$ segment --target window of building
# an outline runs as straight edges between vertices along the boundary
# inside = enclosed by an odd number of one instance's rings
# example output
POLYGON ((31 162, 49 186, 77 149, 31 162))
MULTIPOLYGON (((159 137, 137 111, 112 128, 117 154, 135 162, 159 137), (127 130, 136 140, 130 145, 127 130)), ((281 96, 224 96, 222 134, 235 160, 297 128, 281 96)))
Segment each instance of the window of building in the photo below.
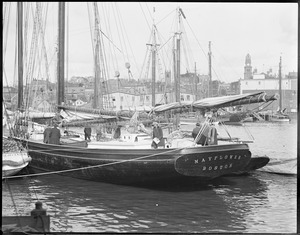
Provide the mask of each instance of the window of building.
POLYGON ((150 96, 146 96, 146 101, 150 101, 150 96))
POLYGON ((184 97, 185 96, 181 95, 181 101, 184 101, 184 97))
POLYGON ((187 95, 187 101, 190 101, 190 95, 187 95))

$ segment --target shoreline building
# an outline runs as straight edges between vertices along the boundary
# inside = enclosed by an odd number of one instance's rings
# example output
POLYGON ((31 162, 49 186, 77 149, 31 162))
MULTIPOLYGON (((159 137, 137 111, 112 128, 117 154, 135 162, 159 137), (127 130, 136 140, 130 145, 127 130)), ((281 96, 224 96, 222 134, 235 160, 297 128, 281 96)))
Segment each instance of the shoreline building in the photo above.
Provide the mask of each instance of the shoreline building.
MULTIPOLYGON (((244 73, 244 79, 240 79, 240 94, 242 94, 254 92, 265 91, 267 95, 278 94, 278 98, 280 93, 279 88, 280 90, 279 81, 280 81, 279 76, 273 75, 271 69, 267 73, 261 72, 263 73, 258 73, 256 69, 252 69, 251 61, 251 57, 248 53, 245 60, 244 73)), ((293 113, 297 112, 297 104, 298 88, 297 90, 298 84, 298 77, 297 72, 289 72, 288 75, 282 76, 281 80, 282 108, 285 109, 289 113, 293 113)), ((266 108, 266 110, 278 111, 279 106, 279 98, 266 108)))

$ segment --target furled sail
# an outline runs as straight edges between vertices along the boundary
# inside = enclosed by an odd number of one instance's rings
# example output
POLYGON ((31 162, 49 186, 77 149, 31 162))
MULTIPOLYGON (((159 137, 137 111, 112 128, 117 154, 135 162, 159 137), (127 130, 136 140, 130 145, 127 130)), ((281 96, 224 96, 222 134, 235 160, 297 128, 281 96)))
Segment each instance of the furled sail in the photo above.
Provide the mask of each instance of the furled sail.
POLYGON ((254 93, 250 93, 237 95, 217 97, 206 98, 193 102, 176 102, 155 107, 151 110, 156 113, 163 112, 170 110, 179 109, 177 110, 181 112, 188 109, 201 110, 206 110, 215 109, 232 106, 242 105, 254 103, 267 102, 272 101, 277 99, 276 95, 269 96, 264 92, 258 92, 254 93))

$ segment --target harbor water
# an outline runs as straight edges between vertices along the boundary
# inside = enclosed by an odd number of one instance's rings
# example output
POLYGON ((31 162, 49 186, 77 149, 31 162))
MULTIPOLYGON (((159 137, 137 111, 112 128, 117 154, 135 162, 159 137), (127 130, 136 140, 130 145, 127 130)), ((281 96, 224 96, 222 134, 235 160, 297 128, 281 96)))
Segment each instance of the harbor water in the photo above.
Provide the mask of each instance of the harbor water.
MULTIPOLYGON (((37 200, 43 202, 43 206, 51 217, 50 232, 112 232, 161 233, 226 233, 297 233, 297 175, 282 175, 258 171, 256 171, 246 176, 220 178, 203 185, 151 187, 138 187, 123 186, 75 179, 58 175, 53 175, 4 180, 2 182, 2 216, 29 215, 37 200)), ((297 157, 297 121, 293 120, 289 123, 250 123, 246 124, 247 133, 251 133, 250 138, 254 138, 254 143, 249 144, 253 155, 266 155, 272 159, 288 159, 297 157)), ((242 127, 236 126, 228 126, 228 130, 233 136, 240 136, 242 127)), ((245 134, 245 138, 250 136, 245 134)))

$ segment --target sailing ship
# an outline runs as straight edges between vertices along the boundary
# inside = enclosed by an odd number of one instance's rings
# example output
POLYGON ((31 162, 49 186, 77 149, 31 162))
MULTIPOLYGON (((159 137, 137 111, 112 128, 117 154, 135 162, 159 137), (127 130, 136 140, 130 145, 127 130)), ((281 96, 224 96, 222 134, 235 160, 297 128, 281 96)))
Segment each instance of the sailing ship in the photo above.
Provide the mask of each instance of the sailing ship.
POLYGON ((284 113, 285 109, 282 108, 282 77, 281 73, 282 63, 282 59, 280 55, 279 70, 279 105, 278 109, 275 113, 272 111, 260 112, 261 116, 262 116, 266 119, 265 120, 272 122, 290 122, 290 116, 284 113))
MULTIPOLYGON (((166 140, 166 144, 160 148, 155 149, 151 148, 152 139, 148 136, 144 134, 131 134, 120 140, 115 140, 107 142, 101 142, 97 144, 89 143, 86 147, 76 146, 76 144, 64 144, 56 145, 43 143, 42 141, 14 137, 15 140, 20 142, 27 147, 32 160, 29 166, 36 172, 48 172, 57 173, 77 178, 118 184, 141 185, 152 183, 156 184, 160 183, 197 182, 201 182, 237 172, 243 172, 258 168, 257 164, 253 164, 254 160, 251 157, 251 152, 247 143, 236 139, 221 144, 204 146, 197 145, 195 141, 187 138, 166 140)), ((180 102, 179 93, 177 93, 175 103, 158 106, 153 108, 152 113, 156 114, 173 109, 175 114, 179 109, 180 111, 189 110, 192 108, 201 110, 204 112, 226 106, 254 102, 265 102, 275 97, 268 97, 259 93, 220 97, 209 98, 190 103, 180 102)), ((58 56, 58 108, 64 103, 64 90, 63 86, 64 70, 64 51, 63 34, 64 30, 60 28, 59 33, 58 56)), ((59 2, 59 26, 64 28, 64 2, 59 2)), ((266 156, 264 159, 264 166, 269 160, 266 156)), ((177 77, 180 74, 179 65, 177 68, 177 77)), ((177 89, 180 93, 180 88, 177 81, 177 89)), ((180 47, 176 48, 179 52, 180 47)), ((180 56, 180 52, 176 54, 180 56)), ((199 136, 203 133, 199 132, 199 136)))

